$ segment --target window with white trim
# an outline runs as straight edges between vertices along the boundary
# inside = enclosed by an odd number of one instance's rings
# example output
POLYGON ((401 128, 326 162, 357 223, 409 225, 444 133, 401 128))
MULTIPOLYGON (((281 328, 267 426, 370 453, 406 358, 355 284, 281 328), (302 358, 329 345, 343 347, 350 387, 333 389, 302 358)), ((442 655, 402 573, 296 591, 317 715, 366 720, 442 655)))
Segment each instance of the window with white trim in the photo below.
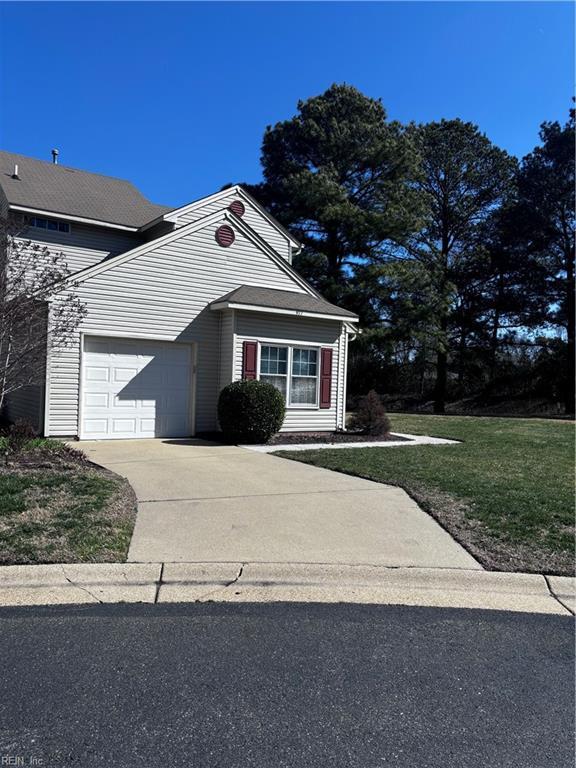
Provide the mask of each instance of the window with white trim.
POLYGON ((319 372, 318 367, 319 358, 318 349, 306 347, 269 346, 261 344, 260 349, 259 372, 259 379, 273 384, 283 395, 288 407, 318 407, 319 372))
POLYGON ((287 394, 288 348, 284 347, 264 346, 260 346, 260 380, 273 384, 283 395, 287 403, 288 401, 287 394))

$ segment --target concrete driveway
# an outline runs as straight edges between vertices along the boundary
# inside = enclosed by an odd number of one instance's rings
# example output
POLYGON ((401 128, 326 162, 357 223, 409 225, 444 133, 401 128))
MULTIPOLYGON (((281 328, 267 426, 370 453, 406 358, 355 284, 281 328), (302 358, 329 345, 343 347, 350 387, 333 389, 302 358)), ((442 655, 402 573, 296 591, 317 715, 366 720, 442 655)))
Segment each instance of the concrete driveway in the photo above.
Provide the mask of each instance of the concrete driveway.
POLYGON ((458 568, 478 568, 482 567, 401 489, 235 447, 212 444, 202 440, 150 440, 86 441, 79 445, 91 460, 127 478, 136 492, 139 510, 128 559, 137 562, 275 562, 357 564, 458 568))

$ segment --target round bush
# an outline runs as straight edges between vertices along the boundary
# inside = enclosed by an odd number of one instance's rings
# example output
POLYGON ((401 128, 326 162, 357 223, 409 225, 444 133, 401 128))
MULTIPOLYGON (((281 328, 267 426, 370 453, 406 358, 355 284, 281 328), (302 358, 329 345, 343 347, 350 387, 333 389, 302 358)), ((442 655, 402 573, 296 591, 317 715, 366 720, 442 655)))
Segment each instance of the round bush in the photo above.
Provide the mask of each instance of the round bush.
POLYGON ((285 409, 285 402, 281 393, 271 384, 255 380, 248 380, 234 382, 223 389, 220 394, 218 404, 218 417, 221 429, 226 438, 232 442, 255 443, 263 443, 270 439, 281 427, 284 419, 285 409))

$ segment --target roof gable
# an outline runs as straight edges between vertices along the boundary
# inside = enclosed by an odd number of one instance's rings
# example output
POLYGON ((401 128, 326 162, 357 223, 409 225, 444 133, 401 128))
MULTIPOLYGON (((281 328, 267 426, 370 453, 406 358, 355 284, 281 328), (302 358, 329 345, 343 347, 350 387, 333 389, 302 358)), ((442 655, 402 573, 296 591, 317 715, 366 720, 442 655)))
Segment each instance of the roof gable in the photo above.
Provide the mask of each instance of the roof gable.
POLYGON ((295 248, 300 248, 302 244, 284 227, 251 195, 239 185, 234 185, 213 194, 199 199, 178 208, 173 209, 159 217, 155 220, 148 223, 144 229, 151 226, 161 220, 176 222, 187 215, 218 202, 223 202, 228 198, 234 196, 242 199, 256 209, 265 220, 295 248))
POLYGON ((299 289, 311 295, 318 296, 317 292, 243 220, 230 211, 219 210, 204 217, 126 252, 107 259, 74 274, 69 279, 69 283, 80 283, 113 269, 117 266, 136 259, 140 256, 149 253, 207 227, 225 221, 245 237, 263 254, 272 261, 283 272, 290 278, 299 289))

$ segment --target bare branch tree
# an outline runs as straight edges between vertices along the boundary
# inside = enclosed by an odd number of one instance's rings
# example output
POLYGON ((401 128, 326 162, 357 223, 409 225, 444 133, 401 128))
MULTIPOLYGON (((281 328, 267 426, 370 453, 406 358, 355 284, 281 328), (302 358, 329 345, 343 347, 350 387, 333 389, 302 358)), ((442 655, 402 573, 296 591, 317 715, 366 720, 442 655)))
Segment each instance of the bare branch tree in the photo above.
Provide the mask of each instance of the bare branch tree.
POLYGON ((6 396, 23 387, 43 383, 45 378, 47 352, 51 349, 66 346, 70 341, 72 335, 86 314, 86 310, 76 293, 76 285, 68 282, 71 275, 64 254, 51 252, 47 247, 21 237, 23 226, 21 221, 13 218, 1 218, 0 223, 0 411, 5 404, 6 396))

